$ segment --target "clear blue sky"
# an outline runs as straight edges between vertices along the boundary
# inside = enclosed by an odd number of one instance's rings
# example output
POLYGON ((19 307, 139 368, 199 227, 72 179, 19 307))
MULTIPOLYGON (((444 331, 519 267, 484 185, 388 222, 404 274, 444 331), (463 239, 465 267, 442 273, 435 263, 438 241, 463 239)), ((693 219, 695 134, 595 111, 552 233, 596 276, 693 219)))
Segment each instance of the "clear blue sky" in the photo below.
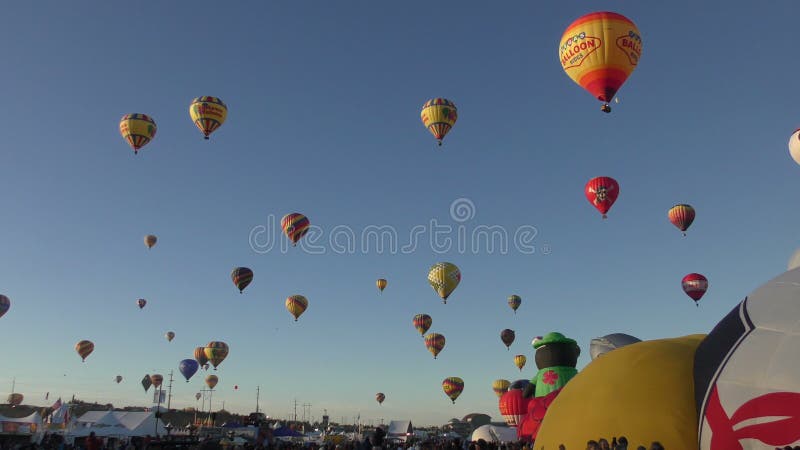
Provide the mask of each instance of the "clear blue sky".
MULTIPOLYGON (((0 383, 9 392, 13 376, 29 404, 48 405, 59 396, 124 405, 150 405, 138 382, 145 373, 168 373, 197 346, 216 339, 229 343, 231 354, 220 366, 214 405, 245 414, 255 408, 255 387, 261 385, 261 409, 283 418, 297 404, 312 403, 311 415, 318 419, 326 408, 334 420, 412 419, 416 424, 436 424, 476 411, 502 421, 490 382, 534 376, 532 337, 559 330, 582 344, 581 368, 587 363, 590 338, 621 331, 647 340, 708 331, 753 288, 780 272, 800 241, 796 203, 800 170, 789 157, 785 142, 799 123, 795 23, 800 7, 788 1, 758 2, 504 2, 502 6, 479 1, 331 2, 18 2, 7 5, 0 20, 3 47, 0 167, 3 171, 0 291, 12 298, 12 308, 0 321, 0 340, 5 344, 0 383), (435 251, 426 243, 405 254, 366 252, 313 254, 302 249, 254 251, 250 231, 294 210, 304 213, 327 235, 339 225, 359 233, 370 225, 395 227, 403 244, 416 225, 463 225, 468 234, 477 226, 536 227, 536 253, 435 251), (641 64, 623 87, 610 115, 599 112, 600 104, 563 74, 556 53, 563 28, 584 13, 606 9, 625 14, 638 25, 644 40, 641 64), (422 102, 437 95, 456 101, 461 118, 440 149, 418 119, 422 102), (188 103, 197 95, 219 96, 229 105, 228 121, 206 142, 188 118, 188 103), (118 134, 118 118, 131 111, 151 114, 159 125, 157 138, 135 156, 118 134), (582 195, 587 179, 609 175, 621 183, 621 195, 604 222, 582 195), (459 265, 464 280, 445 306, 425 281, 429 266, 440 260, 459 265), (414 313, 428 312, 448 345, 434 361, 410 323, 414 313), (683 201, 696 206, 698 218, 685 239, 666 219, 667 208, 683 201), (681 276, 696 271, 708 276, 711 286, 699 309, 680 289, 681 276), (310 309, 295 323, 284 308, 284 299, 295 292, 309 297, 310 309), (255 280, 241 296, 228 277, 235 265, 253 268, 255 280), (446 376, 462 376, 467 386, 454 406, 440 390, 446 376), (450 216, 450 205, 461 197, 475 205, 472 219, 458 224, 450 216), (93 340, 97 349, 83 364, 72 348, 79 339, 93 340), (516 329, 517 340, 508 352, 498 338, 502 328, 516 329), (511 359, 518 352, 529 356, 530 364, 520 374, 511 359), (512 292, 524 298, 516 316, 505 303, 512 292), (158 234, 159 244, 149 252, 141 241, 146 233, 158 234), (379 296, 373 281, 383 276, 390 282, 379 296), (381 407, 373 399, 380 390, 388 397, 381 407), (142 311, 134 303, 141 296, 150 302, 142 311), (162 335, 170 329, 178 336, 169 344, 162 335)), ((173 407, 194 406, 203 371, 189 383, 175 382, 173 407)))

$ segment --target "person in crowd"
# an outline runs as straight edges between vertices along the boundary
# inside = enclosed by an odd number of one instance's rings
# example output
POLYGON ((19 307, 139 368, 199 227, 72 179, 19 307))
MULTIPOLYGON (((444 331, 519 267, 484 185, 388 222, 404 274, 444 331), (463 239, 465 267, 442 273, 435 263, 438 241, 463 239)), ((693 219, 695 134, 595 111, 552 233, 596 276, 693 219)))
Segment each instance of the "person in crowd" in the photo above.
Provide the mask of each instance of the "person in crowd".
POLYGON ((651 443, 650 450, 664 450, 664 449, 663 445, 659 442, 657 441, 655 441, 651 443))
POLYGON ((95 432, 90 432, 90 433, 85 443, 86 450, 101 450, 102 444, 96 436, 95 432))
POLYGON ((602 438, 598 440, 598 444, 601 450, 611 450, 611 448, 608 441, 604 438, 602 438))

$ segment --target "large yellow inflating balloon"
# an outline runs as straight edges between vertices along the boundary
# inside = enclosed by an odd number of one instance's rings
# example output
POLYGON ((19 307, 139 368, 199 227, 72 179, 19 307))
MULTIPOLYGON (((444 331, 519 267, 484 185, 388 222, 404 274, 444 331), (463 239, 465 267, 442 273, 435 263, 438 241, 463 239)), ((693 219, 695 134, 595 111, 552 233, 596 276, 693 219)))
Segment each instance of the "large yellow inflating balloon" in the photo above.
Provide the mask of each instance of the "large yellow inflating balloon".
POLYGON ((626 436, 631 450, 641 445, 649 448, 651 442, 658 441, 667 449, 697 449, 697 416, 693 385, 694 353, 705 335, 691 335, 684 337, 641 342, 616 349, 591 362, 566 385, 548 409, 534 445, 535 449, 556 450, 561 443, 568 449, 585 448, 588 440, 626 436))
POLYGON ((226 105, 219 98, 208 96, 203 96, 194 99, 190 105, 189 111, 192 120, 204 135, 204 139, 209 139, 209 135, 221 126, 226 120, 228 110, 226 105))
POLYGON ((433 265, 429 270, 428 279, 429 283, 445 303, 450 294, 453 292, 460 282, 461 278, 461 274, 459 268, 454 264, 447 262, 440 262, 433 265))
POLYGON ((155 136, 157 129, 156 124, 152 117, 144 114, 134 113, 123 116, 119 124, 119 129, 122 136, 128 143, 137 155, 139 149, 151 141, 155 136))
POLYGON ((571 79, 604 103, 602 110, 608 113, 611 109, 608 104, 638 64, 642 50, 642 40, 639 30, 633 22, 624 16, 613 12, 594 12, 580 17, 567 27, 559 43, 559 58, 563 69, 571 79))

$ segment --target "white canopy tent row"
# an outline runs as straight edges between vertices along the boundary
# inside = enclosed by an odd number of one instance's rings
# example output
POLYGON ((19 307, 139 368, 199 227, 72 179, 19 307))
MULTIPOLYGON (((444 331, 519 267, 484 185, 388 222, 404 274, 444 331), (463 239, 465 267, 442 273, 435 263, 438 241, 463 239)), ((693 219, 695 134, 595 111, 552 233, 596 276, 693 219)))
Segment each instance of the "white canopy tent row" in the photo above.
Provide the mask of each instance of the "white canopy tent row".
POLYGON ((0 415, 0 434, 31 435, 31 443, 40 443, 44 435, 44 429, 42 425, 42 418, 38 411, 28 416, 20 418, 11 418, 0 415))
POLYGON ((76 420, 71 428, 67 432, 68 437, 86 437, 93 431, 97 437, 141 437, 166 435, 166 429, 161 419, 156 419, 154 411, 146 412, 124 411, 88 411, 76 420))

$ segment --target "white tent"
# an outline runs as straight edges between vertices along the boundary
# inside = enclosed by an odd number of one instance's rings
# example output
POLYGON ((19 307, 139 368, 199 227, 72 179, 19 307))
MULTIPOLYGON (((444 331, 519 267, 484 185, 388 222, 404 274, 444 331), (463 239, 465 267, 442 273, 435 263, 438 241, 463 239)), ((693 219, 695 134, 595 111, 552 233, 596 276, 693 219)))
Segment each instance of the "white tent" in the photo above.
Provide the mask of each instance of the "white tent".
POLYGON ((470 441, 477 441, 482 439, 488 442, 502 443, 509 442, 514 442, 518 440, 516 428, 506 427, 501 427, 487 424, 476 429, 471 436, 470 441))
POLYGON ((411 421, 406 421, 392 420, 389 424, 386 436, 387 439, 394 440, 398 440, 404 442, 413 434, 413 429, 411 421))
POLYGON ((164 423, 159 419, 155 419, 155 412, 111 411, 88 411, 76 420, 76 426, 70 433, 73 437, 88 436, 90 432, 95 432, 97 436, 153 436, 166 434, 164 423))
POLYGON ((44 431, 42 425, 42 418, 38 411, 28 416, 20 418, 11 418, 0 415, 0 432, 9 432, 31 435, 32 442, 41 442, 44 431))

